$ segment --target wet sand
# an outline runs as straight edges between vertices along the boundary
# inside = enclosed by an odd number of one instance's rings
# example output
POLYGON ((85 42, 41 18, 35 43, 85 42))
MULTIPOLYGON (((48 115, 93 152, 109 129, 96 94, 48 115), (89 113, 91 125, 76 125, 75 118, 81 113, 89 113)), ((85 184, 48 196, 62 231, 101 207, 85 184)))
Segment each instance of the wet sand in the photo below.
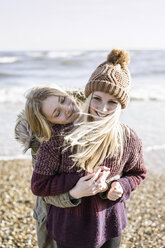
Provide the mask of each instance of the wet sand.
MULTIPOLYGON (((23 248, 37 248, 35 225, 35 221, 32 216, 35 198, 32 194, 30 188, 30 181, 32 170, 31 162, 28 160, 12 160, 10 161, 0 161, 0 248, 13 248, 18 247, 23 248)), ((164 199, 165 191, 165 176, 154 172, 148 171, 147 179, 140 185, 136 191, 131 194, 131 199, 127 201, 127 205, 128 225, 123 233, 121 248, 165 248, 165 203, 164 199)))

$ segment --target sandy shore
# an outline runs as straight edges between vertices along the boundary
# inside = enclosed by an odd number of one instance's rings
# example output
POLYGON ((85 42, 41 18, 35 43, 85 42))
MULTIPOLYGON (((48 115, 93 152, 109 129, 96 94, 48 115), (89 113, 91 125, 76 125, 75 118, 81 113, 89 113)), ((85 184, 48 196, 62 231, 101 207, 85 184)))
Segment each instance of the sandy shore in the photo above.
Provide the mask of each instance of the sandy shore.
MULTIPOLYGON (((33 210, 33 206, 35 198, 30 191, 30 180, 32 171, 31 162, 28 160, 14 160, 12 161, 0 161, 0 248, 25 247, 31 248, 37 247, 35 228, 35 222, 32 216, 33 210)), ((165 192, 165 175, 156 174, 149 171, 147 178, 131 196, 131 199, 127 201, 128 225, 123 234, 121 248, 165 248, 165 204, 164 200, 165 192)))

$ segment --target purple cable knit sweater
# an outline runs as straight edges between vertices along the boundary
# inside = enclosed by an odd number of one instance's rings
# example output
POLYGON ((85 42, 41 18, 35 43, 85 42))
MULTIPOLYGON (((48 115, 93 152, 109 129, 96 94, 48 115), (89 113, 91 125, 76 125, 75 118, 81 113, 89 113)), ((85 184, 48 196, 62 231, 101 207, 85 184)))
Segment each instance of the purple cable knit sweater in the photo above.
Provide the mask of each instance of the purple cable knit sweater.
MULTIPOLYGON (((131 191, 135 190, 138 185, 142 182, 146 175, 146 170, 143 159, 141 141, 133 130, 131 129, 131 134, 124 148, 123 156, 119 165, 115 159, 106 159, 103 164, 110 168, 111 175, 112 177, 123 172, 122 177, 118 181, 123 188, 124 193, 121 198, 114 202, 107 199, 101 199, 99 195, 87 197, 83 197, 81 204, 73 208, 59 208, 52 205, 49 206, 47 221, 48 234, 61 245, 73 248, 100 248, 109 238, 120 236, 122 231, 126 226, 127 222, 125 201, 129 198, 131 191)), ((31 184, 32 191, 35 195, 42 196, 47 196, 59 194, 69 191, 76 183, 80 177, 84 175, 84 172, 77 172, 75 167, 71 169, 72 161, 69 157, 71 153, 69 149, 62 153, 63 145, 63 139, 62 132, 67 125, 56 125, 54 128, 54 133, 50 141, 43 143, 40 148, 32 177, 31 184)))

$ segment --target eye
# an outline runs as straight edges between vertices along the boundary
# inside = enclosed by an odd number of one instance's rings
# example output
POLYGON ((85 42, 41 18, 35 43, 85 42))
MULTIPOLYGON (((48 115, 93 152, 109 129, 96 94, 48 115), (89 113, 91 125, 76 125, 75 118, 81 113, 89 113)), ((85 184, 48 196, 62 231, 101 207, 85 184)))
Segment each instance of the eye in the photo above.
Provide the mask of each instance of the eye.
POLYGON ((98 97, 94 96, 93 99, 97 101, 101 101, 102 100, 98 97))
POLYGON ((59 111, 58 109, 54 116, 55 117, 59 117, 61 113, 60 109, 59 111))
POLYGON ((60 102, 63 104, 64 103, 66 98, 63 96, 60 97, 60 102))
POLYGON ((113 101, 108 101, 109 104, 117 104, 117 102, 113 101))

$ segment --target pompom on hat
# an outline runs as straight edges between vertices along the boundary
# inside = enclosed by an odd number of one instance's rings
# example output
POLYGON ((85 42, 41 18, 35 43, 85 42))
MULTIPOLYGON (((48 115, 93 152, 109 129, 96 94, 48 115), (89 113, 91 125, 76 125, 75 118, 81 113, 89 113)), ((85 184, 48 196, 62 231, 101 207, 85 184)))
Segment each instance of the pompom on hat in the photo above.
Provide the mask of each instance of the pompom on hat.
POLYGON ((85 96, 88 97, 91 93, 96 91, 100 91, 111 94, 112 95, 117 98, 117 100, 121 103, 122 109, 126 108, 127 103, 128 103, 131 79, 130 78, 130 74, 127 68, 128 65, 130 60, 129 54, 126 51, 117 49, 113 49, 108 56, 106 61, 98 66, 91 76, 85 88, 85 96))

